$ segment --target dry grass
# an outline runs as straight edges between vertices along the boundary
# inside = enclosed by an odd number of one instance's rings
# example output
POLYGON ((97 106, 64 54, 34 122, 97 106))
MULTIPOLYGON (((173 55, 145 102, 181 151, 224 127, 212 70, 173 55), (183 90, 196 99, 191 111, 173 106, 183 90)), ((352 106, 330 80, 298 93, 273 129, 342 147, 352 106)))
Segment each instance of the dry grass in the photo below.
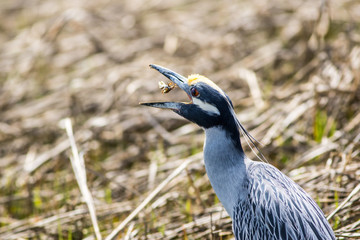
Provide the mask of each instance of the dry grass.
MULTIPOLYGON (((0 131, 0 239, 94 239, 95 235, 87 208, 78 187, 69 159, 71 155, 70 144, 65 131, 59 125, 60 120, 70 116, 72 120, 77 147, 84 155, 88 186, 93 196, 101 234, 105 238, 164 180, 187 159, 191 159, 188 166, 163 187, 120 233, 120 239, 231 239, 231 221, 214 194, 208 181, 201 158, 203 134, 199 128, 170 112, 147 108, 138 105, 139 101, 170 99, 185 100, 183 93, 175 90, 163 97, 157 87, 157 81, 165 79, 156 72, 147 68, 148 64, 157 63, 183 74, 201 73, 213 80, 230 95, 240 120, 251 133, 264 144, 262 151, 269 161, 284 171, 309 192, 328 216, 359 186, 360 163, 360 2, 356 0, 316 1, 311 0, 203 1, 115 1, 3 0, 0 7, 0 106, 1 110, 0 131)), ((360 194, 354 191, 349 200, 329 221, 340 239, 360 238, 360 194)), ((248 148, 249 157, 254 157, 248 148)))

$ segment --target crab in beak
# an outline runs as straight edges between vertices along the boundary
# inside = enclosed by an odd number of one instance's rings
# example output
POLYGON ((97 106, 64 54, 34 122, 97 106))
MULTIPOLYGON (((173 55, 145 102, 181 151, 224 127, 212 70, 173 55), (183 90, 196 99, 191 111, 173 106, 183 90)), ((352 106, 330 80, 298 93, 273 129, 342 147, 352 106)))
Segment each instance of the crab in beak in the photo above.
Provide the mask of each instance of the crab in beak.
MULTIPOLYGON (((192 100, 190 92, 190 87, 188 84, 188 79, 185 77, 169 69, 154 64, 150 64, 149 66, 154 69, 158 71, 165 76, 175 84, 175 86, 179 86, 183 91, 185 91, 189 98, 192 100)), ((184 106, 189 104, 190 103, 176 102, 148 102, 144 103, 139 103, 142 105, 166 109, 170 109, 174 111, 179 113, 179 112, 184 106)))

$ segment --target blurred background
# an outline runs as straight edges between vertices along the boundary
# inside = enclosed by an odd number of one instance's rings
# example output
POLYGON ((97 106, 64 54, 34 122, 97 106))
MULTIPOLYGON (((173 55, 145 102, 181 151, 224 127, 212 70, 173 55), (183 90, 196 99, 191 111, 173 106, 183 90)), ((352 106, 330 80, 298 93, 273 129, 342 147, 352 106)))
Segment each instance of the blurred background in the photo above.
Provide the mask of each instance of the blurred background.
MULTIPOLYGON (((187 159, 195 160, 161 191, 119 234, 119 239, 232 239, 231 222, 212 189, 205 172, 201 155, 204 136, 202 130, 171 112, 139 106, 140 101, 167 100, 188 101, 186 96, 179 88, 163 96, 158 88, 158 81, 167 81, 163 76, 147 66, 152 63, 167 67, 185 76, 194 73, 205 75, 219 85, 232 99, 240 122, 262 143, 261 150, 271 164, 279 168, 303 187, 316 201, 328 216, 354 191, 351 199, 329 220, 339 239, 360 238, 360 195, 356 190, 359 183, 360 167, 360 2, 356 0, 240 0, 210 1, 120 0, 82 0, 2 0, 0 8, 0 239, 96 239, 88 211, 80 192, 69 159, 71 154, 69 141, 65 131, 60 125, 60 119, 71 117, 78 148, 84 154, 88 185, 94 198, 101 233, 104 238, 121 222, 176 168, 187 159)), ((256 158, 249 148, 245 147, 247 155, 256 158)))

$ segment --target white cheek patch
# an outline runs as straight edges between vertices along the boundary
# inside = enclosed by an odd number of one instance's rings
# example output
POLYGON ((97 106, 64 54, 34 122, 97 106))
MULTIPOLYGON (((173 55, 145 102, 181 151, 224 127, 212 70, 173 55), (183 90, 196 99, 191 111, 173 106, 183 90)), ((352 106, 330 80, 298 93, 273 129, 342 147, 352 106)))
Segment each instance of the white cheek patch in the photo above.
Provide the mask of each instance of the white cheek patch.
POLYGON ((198 99, 194 97, 192 100, 193 100, 193 104, 197 105, 200 108, 204 111, 214 115, 220 115, 220 110, 219 112, 218 108, 213 105, 200 100, 201 99, 198 99))

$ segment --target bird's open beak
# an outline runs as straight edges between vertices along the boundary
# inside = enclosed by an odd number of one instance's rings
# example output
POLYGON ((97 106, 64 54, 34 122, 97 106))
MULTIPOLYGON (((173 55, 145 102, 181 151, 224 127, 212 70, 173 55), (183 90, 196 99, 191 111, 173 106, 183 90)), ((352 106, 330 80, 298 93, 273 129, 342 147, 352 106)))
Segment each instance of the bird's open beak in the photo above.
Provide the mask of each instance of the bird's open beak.
MULTIPOLYGON (((150 67, 157 70, 158 71, 169 79, 183 90, 186 92, 190 99, 191 99, 190 91, 187 78, 171 70, 157 65, 151 64, 150 63, 150 67)), ((187 103, 175 102, 149 102, 147 103, 140 103, 141 105, 150 106, 158 108, 171 109, 177 111, 187 103)))

